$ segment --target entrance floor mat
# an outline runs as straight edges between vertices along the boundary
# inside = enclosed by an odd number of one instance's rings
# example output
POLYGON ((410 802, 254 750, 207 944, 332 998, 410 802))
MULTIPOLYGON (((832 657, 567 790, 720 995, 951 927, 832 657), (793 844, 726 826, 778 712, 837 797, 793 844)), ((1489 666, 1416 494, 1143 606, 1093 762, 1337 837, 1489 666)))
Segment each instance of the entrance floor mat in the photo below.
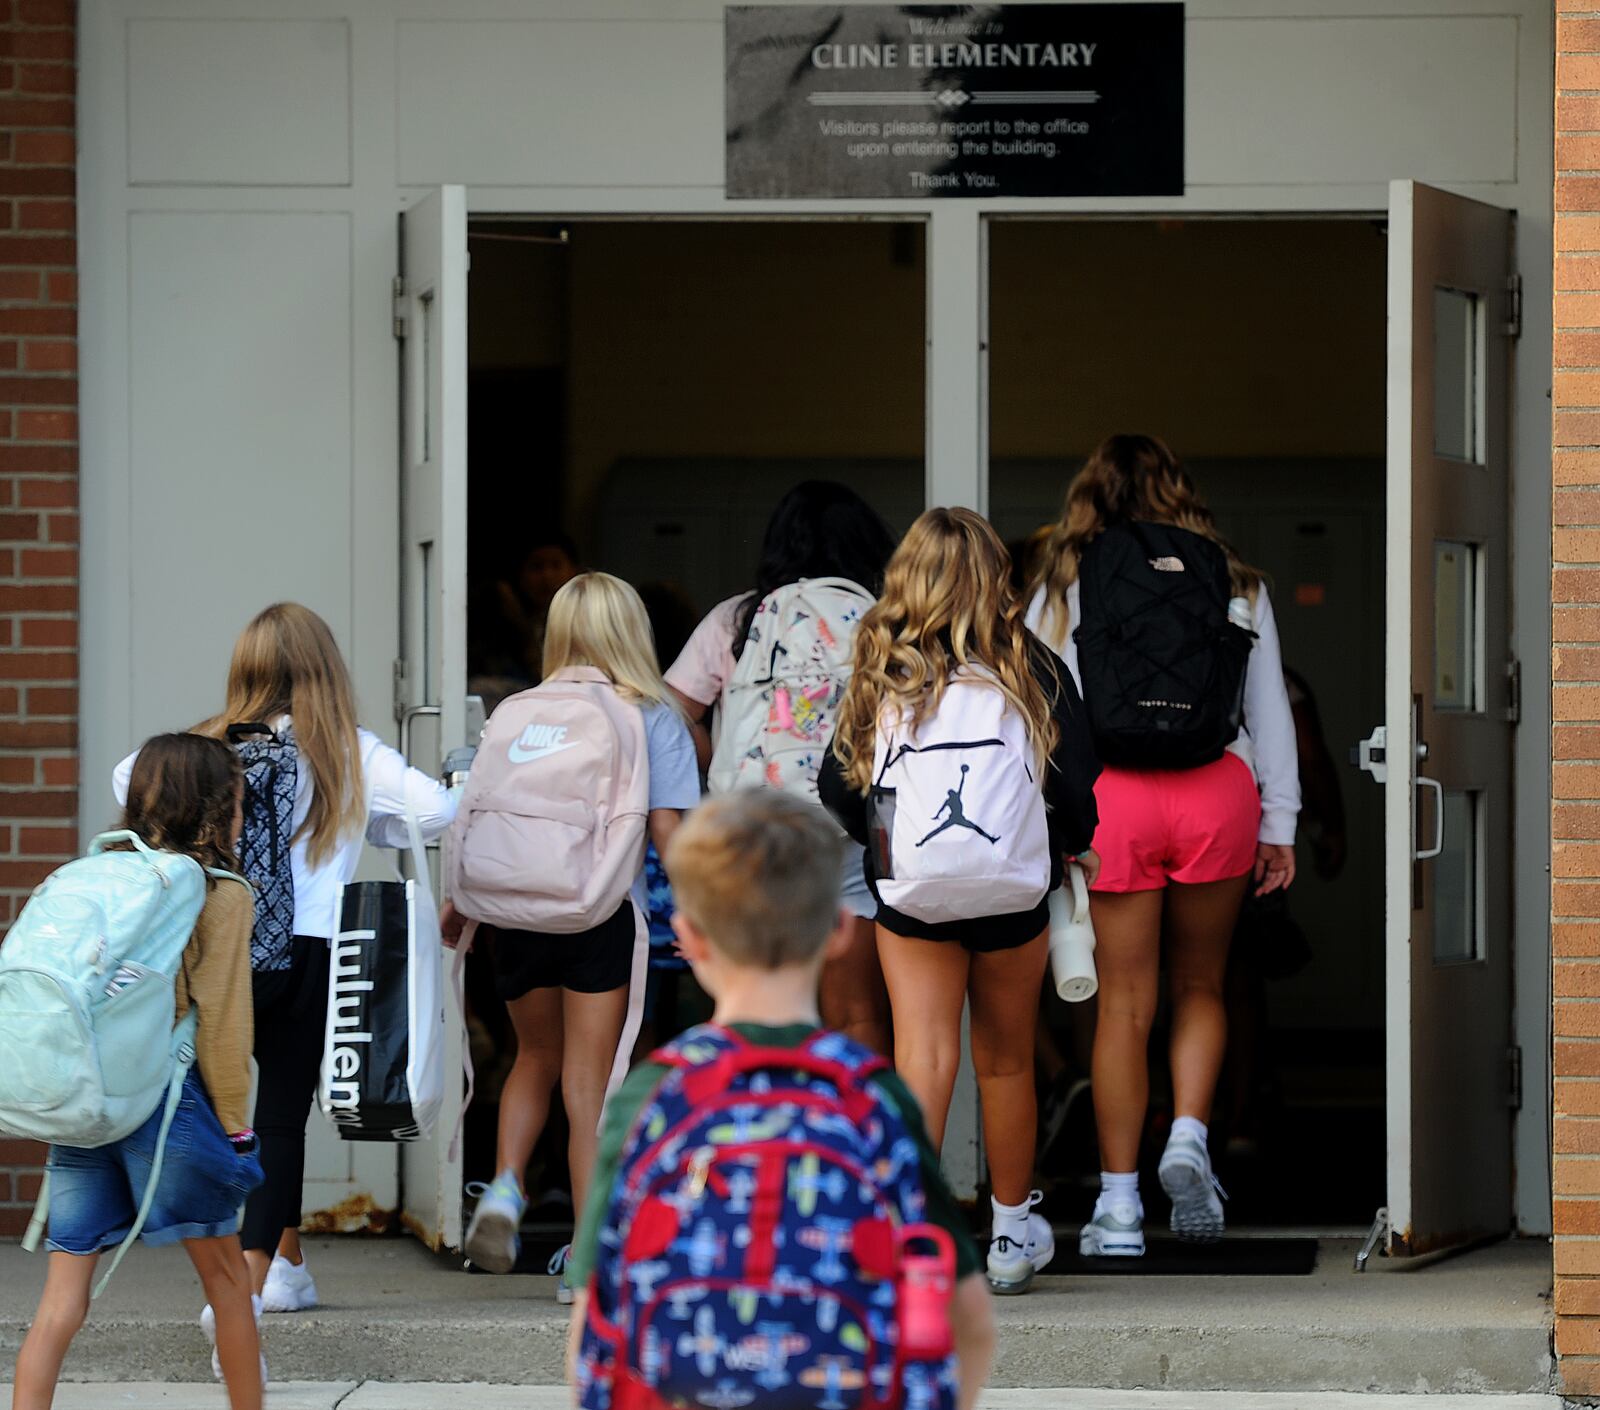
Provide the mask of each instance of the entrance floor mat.
POLYGON ((1187 1244, 1171 1238, 1147 1237, 1147 1251, 1143 1257, 1083 1257, 1076 1252, 1077 1229, 1056 1229, 1058 1253, 1046 1272, 1050 1276, 1303 1276, 1315 1271, 1319 1243, 1314 1238, 1227 1237, 1213 1245, 1187 1244))

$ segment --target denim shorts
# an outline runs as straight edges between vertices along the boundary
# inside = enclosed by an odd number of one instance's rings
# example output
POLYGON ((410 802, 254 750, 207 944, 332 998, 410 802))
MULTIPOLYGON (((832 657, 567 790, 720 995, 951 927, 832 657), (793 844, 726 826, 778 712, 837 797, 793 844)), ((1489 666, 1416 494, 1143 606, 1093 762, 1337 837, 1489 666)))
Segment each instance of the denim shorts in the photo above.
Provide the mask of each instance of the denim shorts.
MULTIPOLYGON (((236 1154, 215 1114, 197 1071, 189 1072, 168 1135, 159 1182, 140 1240, 155 1247, 189 1239, 220 1237, 236 1233, 243 1200, 264 1178, 257 1156, 236 1154)), ((137 1131, 119 1141, 93 1149, 53 1146, 49 1155, 48 1249, 72 1254, 89 1255, 122 1243, 131 1228, 149 1179, 165 1102, 137 1131)))

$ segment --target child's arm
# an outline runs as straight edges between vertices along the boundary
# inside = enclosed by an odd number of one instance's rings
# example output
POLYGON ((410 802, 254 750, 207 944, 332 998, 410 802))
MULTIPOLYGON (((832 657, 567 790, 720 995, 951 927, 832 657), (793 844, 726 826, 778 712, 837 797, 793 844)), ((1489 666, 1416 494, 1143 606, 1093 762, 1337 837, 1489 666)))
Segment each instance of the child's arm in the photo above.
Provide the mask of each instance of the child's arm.
POLYGON ((235 881, 219 880, 212 885, 183 963, 188 1002, 198 1009, 196 1056, 201 1076, 223 1129, 230 1135, 249 1129, 250 1060, 253 1047, 253 1016, 250 936, 254 921, 254 899, 249 888, 235 881))
POLYGON ((951 1309, 951 1320, 959 1366, 958 1410, 974 1410, 979 1396, 988 1381, 997 1340, 991 1296, 984 1273, 972 1273, 960 1280, 955 1289, 951 1309))
POLYGON ((648 814, 647 824, 649 839, 655 846, 658 857, 664 857, 668 843, 682 821, 682 811, 672 808, 652 808, 648 814))

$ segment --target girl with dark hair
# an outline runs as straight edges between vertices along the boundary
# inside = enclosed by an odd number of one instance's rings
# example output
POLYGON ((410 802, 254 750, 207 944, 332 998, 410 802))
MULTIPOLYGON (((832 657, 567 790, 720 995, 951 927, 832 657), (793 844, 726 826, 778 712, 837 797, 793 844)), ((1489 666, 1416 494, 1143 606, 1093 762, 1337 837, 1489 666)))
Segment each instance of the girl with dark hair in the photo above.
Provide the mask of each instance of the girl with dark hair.
MULTIPOLYGON (((214 1373, 225 1381, 232 1410, 259 1410, 266 1373, 257 1331, 261 1307, 238 1237, 240 1205, 263 1178, 248 1120, 252 1037, 250 943, 255 899, 243 879, 211 876, 205 903, 176 975, 174 1023, 196 1009, 195 1064, 184 1081, 141 1240, 152 1247, 183 1242, 208 1296, 214 1373)), ((17 1361, 13 1403, 20 1410, 49 1410, 65 1353, 88 1313, 92 1278, 100 1253, 119 1244, 133 1225, 150 1175, 163 1116, 159 1108, 142 1127, 120 1140, 90 1149, 52 1147, 48 1210, 49 1268, 40 1304, 17 1361)), ((237 872, 236 847, 242 821, 242 771, 236 752, 220 741, 193 734, 165 734, 145 742, 132 768, 122 826, 153 850, 187 855, 212 871, 237 872)))
POLYGON ((1230 943, 1247 890, 1261 896, 1286 889, 1295 876, 1294 842, 1300 799, 1295 733, 1266 582, 1224 542, 1189 473, 1163 441, 1146 435, 1115 435, 1097 448, 1068 488, 1063 514, 1045 549, 1027 619, 1079 682, 1080 567, 1095 541, 1114 525, 1153 524, 1183 529, 1220 549, 1235 602, 1247 614, 1254 637, 1244 682, 1240 736, 1218 759, 1189 768, 1105 767, 1096 786, 1100 820, 1094 843, 1103 863, 1091 897, 1100 993, 1091 1076, 1102 1163, 1102 1192, 1079 1240, 1084 1256, 1140 1256, 1146 1249, 1136 1166, 1148 1107, 1148 1042, 1157 1006, 1164 940, 1172 1012, 1170 1054, 1175 1114, 1158 1175, 1172 1206, 1171 1227, 1180 1238, 1205 1243, 1222 1238, 1225 1221, 1208 1147, 1208 1124, 1228 1036, 1223 993, 1230 943))
MULTIPOLYGON (((785 692, 773 702, 773 728, 787 730, 798 739, 817 737, 816 749, 801 752, 798 768, 810 771, 803 784, 814 795, 814 782, 831 730, 831 719, 848 681, 849 641, 835 639, 850 630, 881 589, 884 571, 895 546, 893 536, 878 514, 850 486, 816 479, 796 485, 780 500, 767 524, 753 588, 716 606, 698 626, 665 677, 694 725, 703 768, 712 764, 711 739, 706 727, 716 707, 727 727, 731 686, 746 650, 765 632, 762 649, 778 657, 817 651, 816 637, 785 643, 783 634, 795 617, 776 610, 786 590, 797 584, 818 583, 818 598, 842 588, 832 601, 847 602, 852 584, 856 600, 833 625, 821 627, 831 653, 842 653, 843 668, 823 683, 823 694, 812 692, 793 702, 785 692), (826 588, 817 580, 831 580, 835 587, 826 588)), ((823 1022, 884 1053, 889 1051, 889 1005, 873 939, 877 906, 864 878, 861 847, 848 846, 841 881, 841 904, 856 918, 850 949, 823 969, 821 996, 823 1022)), ((773 786, 793 787, 774 767, 765 777, 773 786)), ((818 626, 814 620, 795 624, 809 633, 818 626)))

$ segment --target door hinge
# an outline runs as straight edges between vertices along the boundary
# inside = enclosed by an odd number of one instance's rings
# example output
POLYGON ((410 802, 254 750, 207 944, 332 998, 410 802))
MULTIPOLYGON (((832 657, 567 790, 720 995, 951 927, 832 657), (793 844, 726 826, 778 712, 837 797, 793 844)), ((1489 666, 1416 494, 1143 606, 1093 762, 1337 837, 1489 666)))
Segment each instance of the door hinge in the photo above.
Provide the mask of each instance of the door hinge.
POLYGON ((1520 724, 1522 713, 1522 670, 1520 660, 1513 658, 1507 662, 1506 672, 1507 688, 1506 720, 1513 725, 1520 724))
POLYGON ((1507 315, 1502 328, 1503 335, 1515 340, 1520 337, 1522 330, 1523 282, 1521 274, 1512 274, 1507 277, 1506 285, 1507 303, 1507 315))
POLYGON ((401 720, 410 704, 407 665, 403 658, 395 658, 392 668, 392 704, 394 716, 397 721, 401 720))
POLYGON ((1520 1111, 1523 1104, 1523 1054, 1520 1046, 1514 1045, 1507 1048, 1507 1087, 1506 1092, 1508 1107, 1513 1111, 1520 1111))
POLYGON ((392 303, 392 326, 393 336, 398 340, 404 340, 407 334, 407 315, 404 278, 397 274, 393 278, 391 287, 392 303))

